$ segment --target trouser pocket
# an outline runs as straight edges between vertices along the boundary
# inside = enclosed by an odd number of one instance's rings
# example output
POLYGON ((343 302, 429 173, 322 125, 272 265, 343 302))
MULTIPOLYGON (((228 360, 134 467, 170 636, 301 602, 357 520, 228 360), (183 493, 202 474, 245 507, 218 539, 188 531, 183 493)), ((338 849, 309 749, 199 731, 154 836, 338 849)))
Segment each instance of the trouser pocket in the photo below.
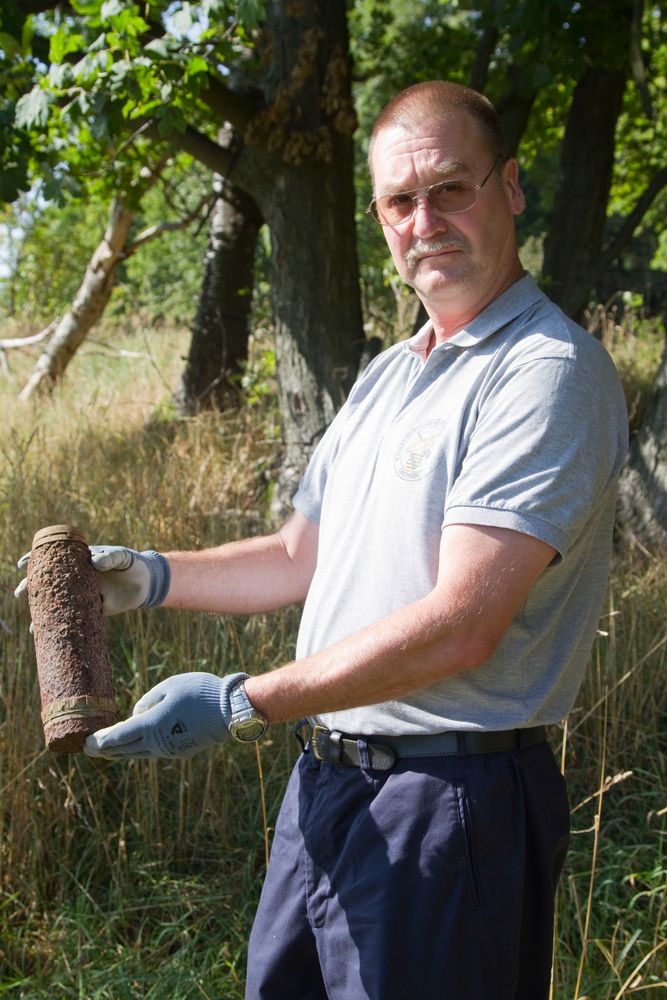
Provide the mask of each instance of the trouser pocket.
POLYGON ((473 814, 471 806, 463 784, 457 784, 455 787, 458 819, 465 859, 474 904, 477 908, 482 903, 476 859, 473 814))

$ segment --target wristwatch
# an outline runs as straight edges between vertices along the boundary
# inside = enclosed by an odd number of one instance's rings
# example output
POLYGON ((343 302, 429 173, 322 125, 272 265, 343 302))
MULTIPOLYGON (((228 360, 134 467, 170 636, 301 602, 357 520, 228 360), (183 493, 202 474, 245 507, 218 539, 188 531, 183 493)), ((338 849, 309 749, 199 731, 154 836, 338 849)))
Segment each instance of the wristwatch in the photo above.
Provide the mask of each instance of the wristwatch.
POLYGON ((231 720, 228 726, 230 734, 236 740, 244 743, 253 742, 261 738, 268 728, 268 721, 254 708, 247 695, 243 680, 240 680, 230 691, 231 720))

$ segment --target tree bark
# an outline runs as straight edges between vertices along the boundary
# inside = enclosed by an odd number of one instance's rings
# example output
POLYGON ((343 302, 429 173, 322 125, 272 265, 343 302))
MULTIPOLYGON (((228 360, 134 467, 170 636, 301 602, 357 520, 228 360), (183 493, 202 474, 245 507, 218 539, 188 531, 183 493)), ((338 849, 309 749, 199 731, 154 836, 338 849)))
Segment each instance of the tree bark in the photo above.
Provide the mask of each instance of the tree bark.
POLYGON ((615 132, 629 70, 628 50, 634 0, 605 0, 604 4, 590 3, 591 16, 598 7, 599 23, 609 25, 608 31, 591 35, 588 50, 588 64, 576 86, 568 114, 560 159, 558 183, 548 235, 545 240, 542 278, 545 291, 575 320, 580 317, 587 304, 601 250, 614 160, 615 132))
POLYGON ((621 476, 619 495, 618 520, 621 538, 625 545, 642 549, 665 551, 667 547, 667 423, 667 344, 663 355, 652 401, 640 429, 632 441, 628 460, 621 476))
POLYGON ((351 96, 349 51, 345 0, 304 0, 300 5, 280 0, 267 5, 266 44, 271 57, 265 84, 269 98, 264 111, 252 120, 245 136, 246 147, 234 177, 244 178, 270 229, 272 249, 272 292, 280 405, 285 452, 273 503, 273 514, 282 517, 312 452, 346 396, 357 373, 363 334, 354 213, 355 205, 353 178, 354 152, 352 138, 356 125, 351 96))
POLYGON ((120 200, 115 200, 112 204, 109 221, 102 241, 94 252, 72 306, 59 322, 46 348, 38 359, 32 374, 19 395, 20 400, 27 400, 37 391, 52 387, 62 375, 80 345, 102 314, 108 302, 116 277, 118 264, 123 258, 128 237, 135 213, 120 200))
POLYGON ((272 249, 272 289, 280 405, 285 450, 284 460, 274 494, 273 513, 282 517, 313 449, 345 398, 356 375, 364 341, 356 250, 353 135, 357 124, 351 96, 351 75, 346 0, 269 0, 258 55, 264 73, 256 86, 239 93, 218 79, 202 94, 218 120, 231 122, 244 145, 236 157, 194 127, 170 136, 171 141, 219 173, 227 173, 233 160, 232 182, 252 196, 270 230, 272 249))
POLYGON ((173 399, 180 414, 192 415, 202 409, 223 408, 233 401, 238 401, 239 391, 238 377, 248 356, 249 324, 251 310, 256 242, 262 219, 253 198, 216 175, 213 184, 217 195, 210 217, 209 237, 198 307, 193 326, 187 362, 173 399))

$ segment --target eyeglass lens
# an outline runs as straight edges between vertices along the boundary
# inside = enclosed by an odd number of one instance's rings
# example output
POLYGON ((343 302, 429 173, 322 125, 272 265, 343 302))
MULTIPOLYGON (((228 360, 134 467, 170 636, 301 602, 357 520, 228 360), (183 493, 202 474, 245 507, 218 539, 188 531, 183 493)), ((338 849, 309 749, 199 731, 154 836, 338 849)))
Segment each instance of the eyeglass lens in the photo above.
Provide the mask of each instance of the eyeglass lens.
MULTIPOLYGON (((437 212, 445 214, 454 214, 470 208, 475 203, 477 190, 475 185, 465 180, 454 180, 437 183, 426 189, 425 194, 432 209, 437 212)), ((417 196, 409 191, 382 196, 376 199, 374 213, 379 222, 390 225, 395 225, 410 218, 416 205, 417 196)))

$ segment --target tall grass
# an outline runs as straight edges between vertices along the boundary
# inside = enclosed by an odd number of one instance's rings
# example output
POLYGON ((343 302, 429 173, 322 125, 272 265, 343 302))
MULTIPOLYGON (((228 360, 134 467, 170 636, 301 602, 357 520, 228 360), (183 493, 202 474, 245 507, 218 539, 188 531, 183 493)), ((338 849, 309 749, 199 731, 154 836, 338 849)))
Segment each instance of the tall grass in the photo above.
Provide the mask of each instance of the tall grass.
MULTIPOLYGON (((258 753, 232 745, 183 763, 137 761, 126 765, 48 754, 43 748, 35 663, 26 610, 11 596, 18 579, 15 563, 39 526, 64 520, 79 525, 91 540, 168 548, 199 547, 264 529, 267 494, 281 453, 275 413, 269 403, 221 417, 175 418, 167 402, 187 344, 177 333, 138 330, 124 336, 121 346, 139 356, 120 357, 110 339, 81 350, 61 390, 48 402, 20 409, 14 401, 28 362, 18 358, 0 386, 0 512, 4 540, 0 559, 2 660, 0 671, 0 996, 97 1000, 210 998, 235 1000, 243 995, 245 945, 265 866, 266 841, 296 749, 288 727, 273 727, 258 753)), ((553 992, 555 1000, 616 998, 667 987, 665 883, 665 685, 667 572, 658 561, 648 566, 617 565, 584 689, 567 726, 551 733, 570 782, 574 829, 572 847, 559 895, 553 992)), ((142 611, 110 620, 110 648, 120 708, 128 712, 136 698, 161 677, 182 670, 268 670, 291 655, 298 613, 291 610, 247 620, 165 611, 142 611)))

